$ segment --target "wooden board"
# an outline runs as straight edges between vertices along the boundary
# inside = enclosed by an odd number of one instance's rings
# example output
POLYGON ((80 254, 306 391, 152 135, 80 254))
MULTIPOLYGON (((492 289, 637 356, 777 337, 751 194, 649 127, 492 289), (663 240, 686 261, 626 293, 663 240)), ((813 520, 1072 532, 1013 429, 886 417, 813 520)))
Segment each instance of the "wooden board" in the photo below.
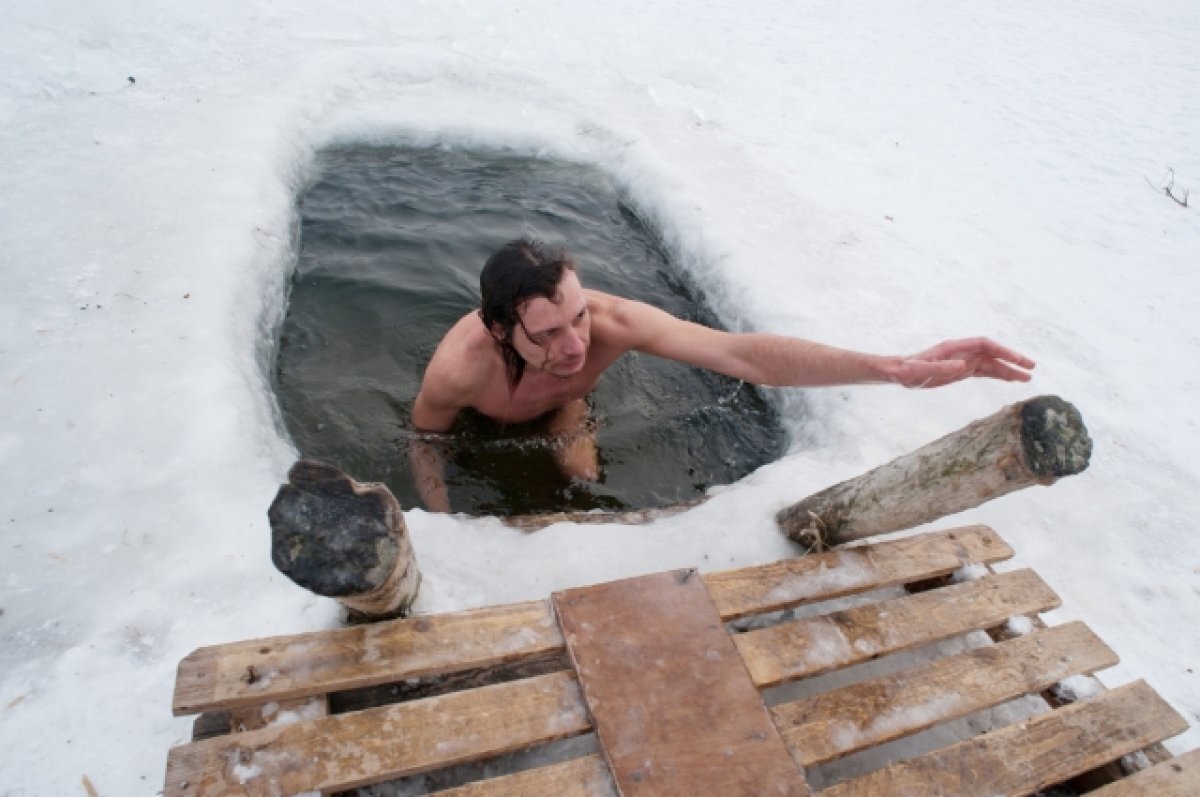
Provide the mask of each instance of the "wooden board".
POLYGON ((443 696, 204 740, 172 749, 168 761, 165 797, 215 797, 219 795, 269 795, 344 790, 523 749, 532 745, 584 733, 590 727, 576 679, 568 673, 557 673, 443 696))
POLYGON ((997 797, 1001 795, 1024 795, 1058 783, 1155 742, 1177 735, 1188 728, 1186 722, 1151 688, 1140 681, 1025 721, 822 790, 819 797, 894 797, 917 794, 927 797, 997 797))
POLYGON ((760 797, 764 795, 808 796, 807 784, 780 737, 723 624, 720 615, 694 570, 681 570, 555 593, 553 601, 599 739, 622 797, 760 797))
POLYGON ((975 631, 1002 625, 1011 617, 1054 608, 1061 602, 1053 592, 1032 570, 1018 570, 916 594, 806 618, 738 635, 734 640, 755 682, 763 688, 867 661, 888 654, 975 631))
POLYGON ((489 666, 562 649, 562 638, 546 600, 487 608, 200 648, 179 663, 172 709, 176 715, 249 704, 257 704, 489 666))
POLYGON ((594 754, 556 764, 467 784, 459 787, 436 792, 432 797, 619 797, 602 755, 594 754))
POLYGON ((986 526, 976 525, 789 559, 769 564, 710 574, 704 577, 705 585, 725 620, 798 606, 804 604, 944 575, 971 563, 992 563, 1010 558, 1014 552, 995 532, 986 526))
POLYGON ((1117 664, 1117 656, 1083 624, 1076 622, 943 658, 909 669, 774 707, 771 712, 783 736, 802 766, 818 764, 949 721, 1027 694, 1034 694, 1069 676, 1094 671, 1117 664))
MULTIPOLYGON (((587 595, 565 635, 548 600, 202 648, 181 662, 173 707, 177 714, 207 711, 197 723, 202 732, 225 735, 174 748, 168 762, 166 797, 331 792, 471 763, 592 730, 592 716, 571 664, 591 666, 588 697, 599 720, 601 745, 624 780, 615 780, 603 755, 591 755, 437 791, 437 797, 642 797, 660 794, 771 794, 762 774, 783 770, 777 794, 807 794, 802 767, 829 761, 1022 694, 1036 693, 1062 677, 1111 665, 1114 655, 1079 623, 1048 629, 1034 616, 1035 633, 1008 640, 1001 629, 1009 618, 1057 607, 1059 598, 1031 571, 1017 571, 946 586, 943 577, 966 564, 989 564, 1012 556, 1012 550, 987 527, 971 526, 678 580, 671 573, 559 594, 587 595), (1004 641, 767 709, 756 691, 981 629, 1004 641), (768 626, 730 636, 724 622, 897 585, 929 590, 801 617, 763 617, 768 626), (273 721, 290 699, 311 718, 288 726, 273 721), (748 694, 770 730, 746 723, 748 694), (753 775, 742 784, 721 781, 740 766, 753 775), (687 781, 668 784, 660 775, 672 768, 687 781)), ((1141 749, 1156 760, 1153 744, 1186 726, 1149 688, 1140 683, 825 789, 829 796, 1026 794, 1141 749)), ((1107 795, 1195 795, 1199 759, 1192 753, 1095 793, 1107 795)))
MULTIPOLYGON (((562 637, 547 601, 531 602, 404 619, 342 629, 261 639, 199 648, 179 664, 172 709, 177 716, 399 682, 447 676, 565 652, 562 637)), ((723 619, 728 620, 888 586, 944 575, 967 564, 996 562, 1012 556, 1012 550, 990 529, 983 526, 971 526, 757 566, 701 576, 723 619)))
POLYGON ((1200 750, 1194 750, 1175 758, 1169 759, 1122 780, 1089 793, 1088 797, 1197 797, 1200 793, 1200 750))

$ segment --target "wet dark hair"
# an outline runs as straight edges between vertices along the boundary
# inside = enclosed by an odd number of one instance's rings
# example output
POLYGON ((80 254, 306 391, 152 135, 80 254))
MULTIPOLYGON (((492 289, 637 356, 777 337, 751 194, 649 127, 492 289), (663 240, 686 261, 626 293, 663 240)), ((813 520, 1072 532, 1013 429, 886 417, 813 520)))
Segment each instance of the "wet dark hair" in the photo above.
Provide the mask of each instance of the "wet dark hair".
POLYGON ((512 240, 488 258, 480 276, 482 303, 480 316, 490 335, 497 323, 503 332, 497 343, 504 359, 510 390, 515 390, 523 375, 526 363, 512 344, 512 335, 517 324, 521 323, 518 311, 522 304, 534 298, 544 298, 555 301, 560 283, 566 270, 575 271, 575 266, 562 248, 547 247, 544 243, 527 238, 512 240))

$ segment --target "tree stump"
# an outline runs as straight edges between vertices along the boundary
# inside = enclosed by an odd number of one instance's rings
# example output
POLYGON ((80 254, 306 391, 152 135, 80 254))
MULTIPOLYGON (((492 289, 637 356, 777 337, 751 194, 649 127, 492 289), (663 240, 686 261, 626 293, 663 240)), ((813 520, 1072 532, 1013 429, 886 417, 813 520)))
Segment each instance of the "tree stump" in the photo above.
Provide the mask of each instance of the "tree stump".
POLYGON ((1008 493, 1034 484, 1049 485, 1061 477, 1080 473, 1089 465, 1092 443, 1078 410, 1057 396, 1041 396, 1006 407, 922 448, 858 477, 823 490, 779 512, 775 518, 787 536, 809 549, 821 549, 869 536, 910 528, 971 508, 1008 493))
POLYGON ((272 559, 277 568, 297 584, 317 594, 335 598, 349 610, 351 619, 385 619, 405 615, 418 594, 420 575, 400 506, 389 489, 381 483, 359 483, 337 468, 315 460, 298 460, 288 472, 289 483, 281 486, 268 512, 272 533, 272 559))

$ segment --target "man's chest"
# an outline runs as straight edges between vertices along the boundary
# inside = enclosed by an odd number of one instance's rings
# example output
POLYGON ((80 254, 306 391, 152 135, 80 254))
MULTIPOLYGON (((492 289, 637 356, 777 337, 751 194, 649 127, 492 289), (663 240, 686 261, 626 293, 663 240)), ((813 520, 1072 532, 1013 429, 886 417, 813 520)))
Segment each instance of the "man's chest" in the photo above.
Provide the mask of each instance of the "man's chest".
POLYGON ((572 401, 585 397, 595 386, 603 369, 586 369, 568 378, 562 379, 542 374, 526 374, 515 391, 510 392, 506 384, 498 383, 474 404, 474 409, 487 416, 499 421, 514 422, 533 420, 572 401))

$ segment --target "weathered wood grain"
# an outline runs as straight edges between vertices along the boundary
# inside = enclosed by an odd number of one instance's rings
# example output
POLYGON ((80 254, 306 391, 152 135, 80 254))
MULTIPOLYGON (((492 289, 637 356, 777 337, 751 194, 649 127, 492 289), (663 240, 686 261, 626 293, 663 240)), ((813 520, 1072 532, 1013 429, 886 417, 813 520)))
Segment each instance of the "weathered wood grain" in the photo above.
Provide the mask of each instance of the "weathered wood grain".
POLYGON ((397 620, 333 630, 261 639, 201 648, 180 661, 172 706, 176 715, 221 708, 291 699, 328 691, 345 690, 484 667, 563 650, 562 636, 546 601, 531 602, 397 620))
POLYGON ((830 547, 869 536, 915 527, 965 510, 1011 492, 1034 484, 1051 485, 1059 478, 1081 472, 1089 463, 1092 443, 1078 410, 1057 396, 1039 396, 1012 405, 865 474, 830 487, 779 512, 775 518, 785 533, 807 549, 830 547))
POLYGON ((624 797, 758 797, 765 794, 802 797, 810 794, 805 779, 789 753, 706 590, 694 570, 681 570, 558 592, 552 598, 594 725, 620 794, 624 797))
POLYGON ((771 710, 785 740, 802 766, 811 766, 896 739, 1048 687, 1071 674, 1090 673, 1117 663, 1117 656, 1083 624, 1077 622, 943 658, 906 670, 777 706, 771 710))
POLYGON ((450 789, 434 792, 430 797, 619 797, 605 761, 601 755, 595 754, 552 765, 476 782, 450 789))
POLYGON ((926 797, 990 797, 1025 795, 1044 788, 1186 730, 1188 723, 1142 680, 1033 718, 824 789, 819 797, 901 797, 908 794, 926 797))
POLYGON ((944 531, 932 532, 901 539, 794 558, 770 564, 708 574, 703 579, 724 620, 786 608, 946 574, 971 563, 991 563, 1010 558, 1014 552, 996 533, 986 526, 975 525, 944 531))
POLYGON ((880 656, 1002 624, 1011 617, 1058 607, 1059 597, 1032 571, 1027 569, 987 577, 926 592, 805 618, 739 635, 733 638, 756 684, 767 687, 863 662, 880 656))
POLYGON ((1175 758, 1171 758, 1126 778, 1089 793, 1088 797, 1195 797, 1200 794, 1200 750, 1194 750, 1175 758))
POLYGON ((590 728, 586 709, 575 677, 568 673, 559 673, 406 703, 240 733, 172 748, 168 760, 164 797, 256 796, 342 790, 490 757, 586 732, 590 728))

